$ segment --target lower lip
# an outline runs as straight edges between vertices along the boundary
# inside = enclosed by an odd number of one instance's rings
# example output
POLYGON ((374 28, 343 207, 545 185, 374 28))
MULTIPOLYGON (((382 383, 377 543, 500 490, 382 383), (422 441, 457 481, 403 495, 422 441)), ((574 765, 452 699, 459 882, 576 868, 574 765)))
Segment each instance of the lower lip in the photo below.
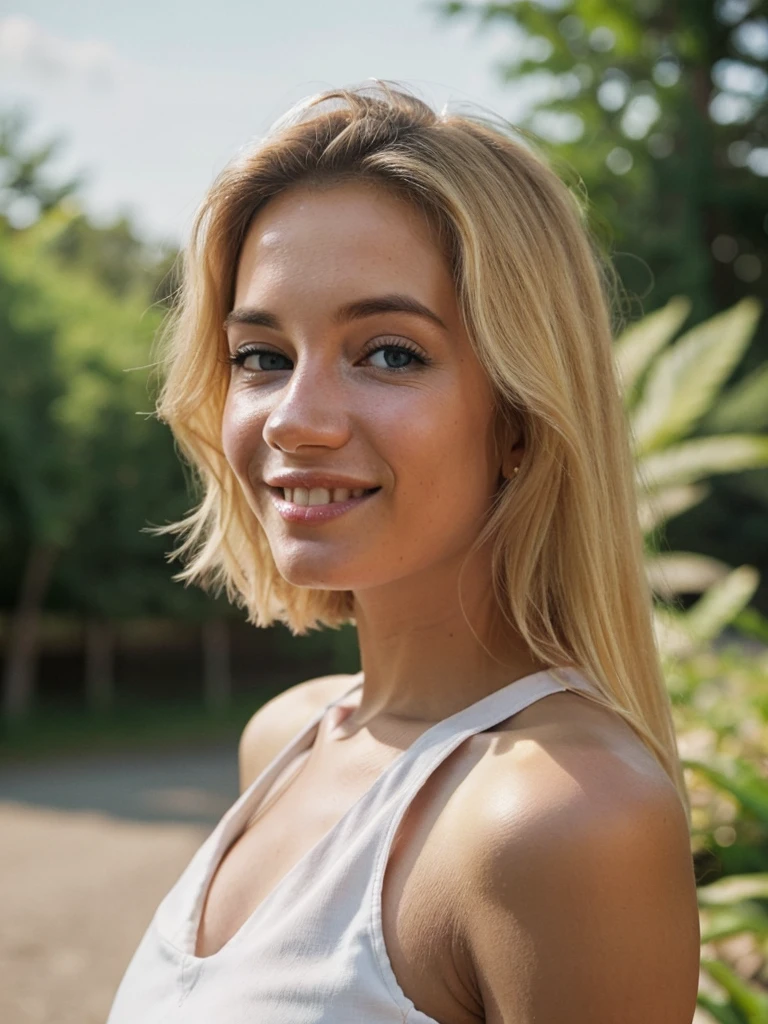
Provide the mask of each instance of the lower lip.
POLYGON ((287 501, 271 487, 270 490, 271 498, 277 510, 283 519, 290 522, 313 524, 325 522, 334 519, 359 506, 376 495, 378 491, 368 492, 357 498, 350 498, 345 501, 312 506, 301 506, 287 501))

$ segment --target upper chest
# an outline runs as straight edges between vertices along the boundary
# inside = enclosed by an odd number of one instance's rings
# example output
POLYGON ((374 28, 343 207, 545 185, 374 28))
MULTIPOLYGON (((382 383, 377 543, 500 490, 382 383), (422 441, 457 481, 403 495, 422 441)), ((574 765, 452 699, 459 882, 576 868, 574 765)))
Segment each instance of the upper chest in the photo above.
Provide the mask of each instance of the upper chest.
MULTIPOLYGON (((426 779, 409 802, 394 838, 384 872, 381 896, 381 924, 387 955, 399 985, 419 1010, 443 1024, 477 1024, 484 1017, 462 924, 467 911, 467 875, 471 871, 472 839, 468 826, 473 807, 501 772, 514 800, 515 791, 526 792, 530 786, 530 758, 516 756, 552 730, 540 713, 521 713, 488 731, 470 737, 448 755, 426 779)), ((260 798, 257 814, 223 856, 209 886, 197 934, 196 955, 206 957, 222 948, 289 872, 331 830, 402 752, 395 746, 358 742, 354 748, 330 742, 322 730, 334 721, 323 723, 314 746, 288 763, 260 798)), ((400 737, 403 750, 417 737, 400 737)), ((563 693, 564 700, 581 702, 581 698, 563 693)))

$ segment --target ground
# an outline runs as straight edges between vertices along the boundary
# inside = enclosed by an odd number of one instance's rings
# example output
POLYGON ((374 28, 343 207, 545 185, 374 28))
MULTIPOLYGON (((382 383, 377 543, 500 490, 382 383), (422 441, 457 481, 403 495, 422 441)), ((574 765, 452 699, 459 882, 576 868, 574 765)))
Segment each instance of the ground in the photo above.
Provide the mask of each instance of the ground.
POLYGON ((195 753, 78 758, 27 766, 1 767, 0 778, 0 1020, 8 1024, 104 1024, 118 983, 157 905, 237 794, 236 750, 227 748, 195 753))

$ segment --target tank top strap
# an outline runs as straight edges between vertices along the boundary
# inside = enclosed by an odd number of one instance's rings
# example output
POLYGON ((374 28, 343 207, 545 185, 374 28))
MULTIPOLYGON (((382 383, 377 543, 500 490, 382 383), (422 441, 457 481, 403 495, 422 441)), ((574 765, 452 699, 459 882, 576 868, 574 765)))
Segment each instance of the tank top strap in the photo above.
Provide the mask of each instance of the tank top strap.
POLYGON ((400 999, 386 952, 381 925, 381 899, 384 874, 397 829, 420 789, 446 758, 472 735, 492 728, 544 697, 569 690, 586 691, 592 687, 577 669, 559 668, 542 671, 520 678, 431 726, 393 760, 334 826, 314 845, 263 900, 250 923, 265 937, 278 933, 295 914, 299 916, 309 904, 317 909, 337 907, 363 908, 361 922, 370 922, 370 932, 377 958, 395 998, 400 999))
MULTIPOLYGON (((429 727, 388 766, 340 824, 339 834, 343 841, 351 841, 353 832, 364 818, 376 818, 380 815, 397 817, 395 810, 399 804, 406 808, 426 780, 449 755, 470 736, 490 729, 516 714, 543 697, 559 692, 573 691, 592 696, 600 696, 600 689, 577 668, 570 666, 548 668, 515 680, 429 727)), ((328 707, 340 702, 363 685, 362 673, 359 681, 328 707)))
POLYGON ((322 719, 326 712, 331 708, 342 702, 353 693, 359 689, 363 684, 363 673, 360 672, 355 675, 355 682, 346 690, 342 694, 326 704, 316 720, 318 722, 322 719))
MULTIPOLYGON (((371 851, 372 869, 365 899, 371 921, 370 936, 381 976, 389 992, 405 1019, 433 1020, 420 1012, 403 991, 394 972, 385 942, 382 915, 383 881, 395 837, 405 815, 422 786, 449 755, 471 736, 492 728, 543 698, 558 692, 576 691, 582 694, 600 695, 599 688, 577 669, 569 666, 551 668, 517 680, 438 723, 405 752, 410 756, 383 777, 380 791, 370 794, 375 797, 368 819, 373 822, 371 851)), ((340 839, 352 843, 352 835, 340 839)))
MULTIPOLYGON (((390 808, 399 801, 409 804, 416 792, 441 762, 469 736, 491 728, 543 697, 556 692, 571 689, 599 692, 579 670, 569 667, 543 670, 516 680, 429 727, 390 764, 339 824, 339 834, 348 836, 364 816, 375 816, 384 807, 390 808)), ((251 784, 224 816, 217 831, 219 855, 243 827, 260 795, 268 789, 286 767, 313 744, 319 726, 329 709, 341 703, 365 683, 361 671, 352 685, 318 711, 251 784)))
POLYGON ((281 883, 277 892, 266 898, 259 911, 264 916, 278 914, 293 898, 300 899, 300 890, 306 879, 304 874, 311 860, 312 876, 326 886, 333 868, 362 853, 367 844, 372 843, 377 878, 383 870, 391 843, 399 821, 427 779, 452 752, 469 737, 497 725, 543 697, 568 690, 589 690, 590 684, 576 669, 546 669, 517 680, 431 726, 397 756, 358 800, 305 858, 300 870, 298 866, 281 883))
POLYGON ((398 758, 393 771, 383 773, 377 802, 385 803, 397 794, 407 805, 421 786, 443 760, 470 736, 489 730, 544 697, 571 689, 592 690, 592 685, 577 670, 556 668, 543 670, 514 681, 435 724, 424 733, 398 758))
POLYGON ((260 774, 243 792, 237 801, 233 804, 220 822, 222 827, 221 844, 227 844, 247 818, 251 811, 250 805, 256 792, 266 792, 283 770, 288 765, 314 742, 316 732, 328 710, 344 700, 362 685, 362 674, 359 673, 354 684, 337 697, 322 706, 306 723, 300 730, 276 755, 260 774))
MULTIPOLYGON (((569 689, 585 689, 590 685, 577 670, 549 669, 518 679, 431 726, 395 758, 336 824, 300 860, 265 898, 250 919, 252 928, 280 927, 289 907, 302 907, 307 897, 318 898, 321 892, 348 899, 355 872, 364 872, 358 881, 362 891, 372 882, 379 889, 389 850, 398 824, 420 788, 445 758, 471 735, 491 728, 543 697, 569 689)), ((287 765, 312 745, 325 713, 365 683, 362 675, 342 694, 322 707, 240 796, 198 852, 189 867, 181 904, 177 907, 172 898, 163 912, 166 932, 182 950, 193 950, 200 908, 214 870, 232 841, 240 834, 264 794, 287 765), (191 914, 183 908, 192 905, 191 914)))
POLYGON ((284 770, 314 742, 317 730, 328 710, 345 699, 362 684, 362 674, 358 673, 354 683, 340 695, 321 707, 263 769, 259 775, 247 786, 223 815, 216 826, 196 852, 174 889, 169 892, 157 912, 169 935, 183 948, 193 947, 196 937, 196 923, 194 919, 203 900, 213 872, 231 843, 239 835, 258 806, 260 800, 284 770), (181 932, 175 929, 173 922, 182 918, 177 904, 183 893, 182 882, 188 879, 193 888, 195 913, 192 920, 185 918, 181 932))

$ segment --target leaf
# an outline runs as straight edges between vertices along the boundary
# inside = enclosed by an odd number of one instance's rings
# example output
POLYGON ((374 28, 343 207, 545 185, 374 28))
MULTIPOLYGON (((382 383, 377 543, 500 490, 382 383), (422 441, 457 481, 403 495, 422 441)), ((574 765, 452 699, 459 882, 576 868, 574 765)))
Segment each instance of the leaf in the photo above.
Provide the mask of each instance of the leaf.
POLYGON ((694 553, 682 552, 672 552, 657 555, 646 560, 646 574, 652 588, 660 597, 669 598, 682 593, 700 593, 716 582, 725 578, 730 568, 724 563, 714 558, 694 553))
POLYGON ((760 640, 768 646, 768 617, 763 616, 756 608, 746 608, 732 620, 731 625, 744 635, 750 637, 754 637, 760 640))
POLYGON ((729 995, 734 1008, 742 1013, 747 1024, 768 1024, 768 997, 764 996, 755 988, 746 982, 729 966, 722 961, 705 958, 701 958, 701 968, 720 985, 729 995))
POLYGON ((731 571, 723 578, 714 583, 703 595, 683 616, 683 627, 696 642, 702 643, 715 639, 730 622, 745 608, 757 589, 760 579, 759 573, 752 566, 744 565, 731 571))
POLYGON ((746 901, 706 910, 702 915, 701 943, 720 941, 740 934, 752 934, 761 939, 768 937, 768 913, 757 903, 746 901))
POLYGON ((659 649, 664 656, 678 657, 689 654, 696 646, 688 632, 684 627, 684 616, 665 607, 656 605, 653 610, 653 625, 659 649))
POLYGON ((768 827, 768 783, 758 775, 756 769, 743 759, 737 758, 730 762, 728 774, 715 765, 696 760, 682 758, 681 762, 684 766, 698 771, 717 787, 729 794, 754 815, 762 823, 768 827))
POLYGON ((641 397, 632 416, 632 429, 638 455, 654 451, 689 433, 710 407, 714 399, 741 358, 751 339, 762 311, 760 302, 749 296, 723 313, 714 316, 687 332, 666 352, 657 359, 651 369, 641 397))
POLYGON ((728 876, 706 885, 698 886, 697 893, 699 905, 705 907, 720 906, 737 901, 752 899, 768 899, 768 872, 759 872, 754 874, 736 875, 728 876))
POLYGON ((690 313, 691 301, 684 297, 677 297, 672 299, 662 308, 645 316, 624 330, 614 343, 614 354, 625 394, 629 394, 656 353, 668 344, 690 313))
POLYGON ((638 461, 636 469, 639 486, 647 491, 656 491, 663 487, 692 483, 716 473, 736 473, 744 470, 768 466, 768 437, 756 435, 734 435, 697 438, 680 443, 662 451, 647 455, 638 461))
POLYGON ((742 1015, 738 1013, 728 1004, 716 1001, 706 993, 700 991, 697 995, 697 1005, 702 1007, 720 1024, 744 1024, 744 1019, 742 1015))
POLYGON ((710 494, 711 489, 704 484, 665 488, 659 491, 642 495, 638 498, 638 514, 641 527, 644 533, 650 533, 668 520, 697 505, 710 494))
POLYGON ((768 361, 736 384, 713 405, 699 425, 709 433, 725 433, 744 430, 768 430, 768 361))

